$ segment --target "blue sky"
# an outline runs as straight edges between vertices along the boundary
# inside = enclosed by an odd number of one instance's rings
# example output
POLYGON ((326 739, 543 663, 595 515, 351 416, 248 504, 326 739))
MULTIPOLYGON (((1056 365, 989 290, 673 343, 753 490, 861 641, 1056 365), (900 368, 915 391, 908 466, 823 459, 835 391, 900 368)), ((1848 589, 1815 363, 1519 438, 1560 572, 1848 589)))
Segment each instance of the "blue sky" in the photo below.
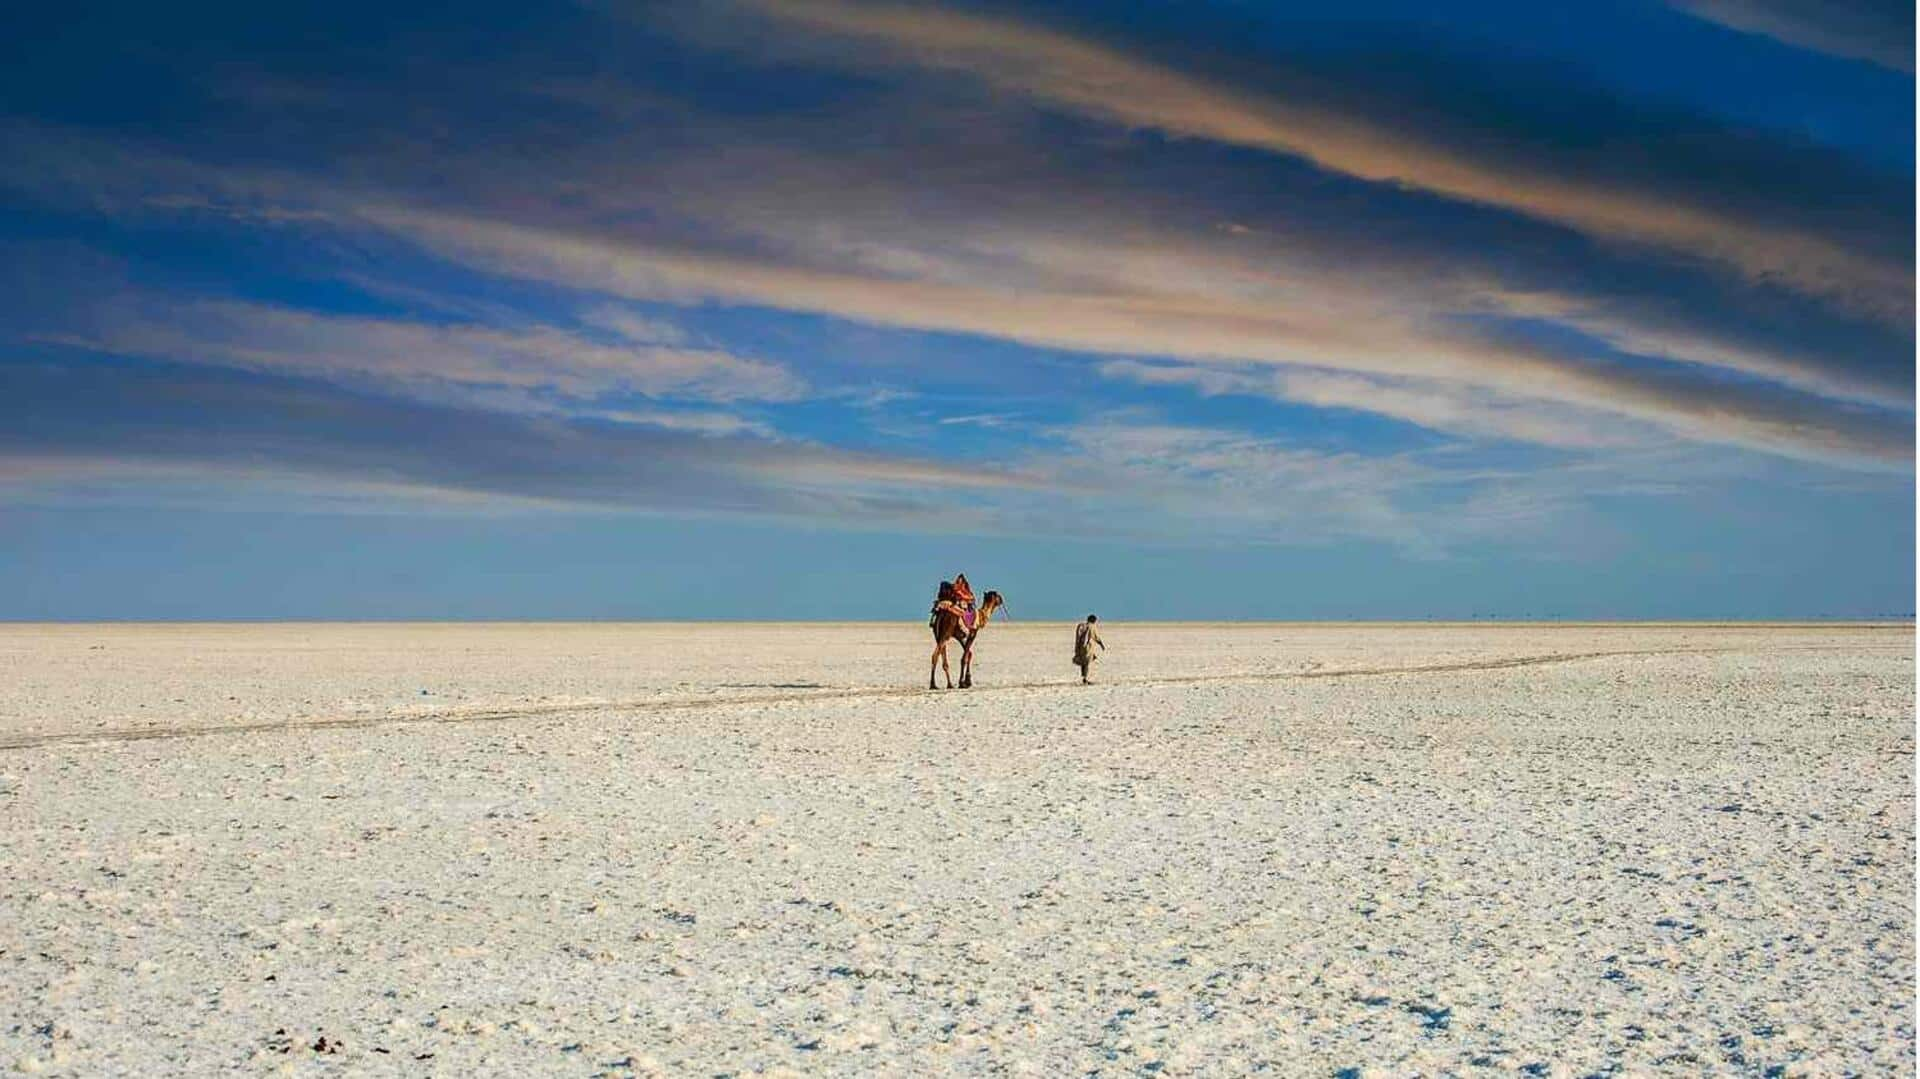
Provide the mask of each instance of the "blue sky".
POLYGON ((1914 594, 1914 97, 1911 5, 1722 0, 1577 5, 1404 3, 1141 5, 722 0, 393 10, 391 5, 42 8, 0 50, 0 618, 915 618, 934 582, 958 570, 1009 595, 1015 615, 1129 618, 1864 617, 1911 614, 1914 594))

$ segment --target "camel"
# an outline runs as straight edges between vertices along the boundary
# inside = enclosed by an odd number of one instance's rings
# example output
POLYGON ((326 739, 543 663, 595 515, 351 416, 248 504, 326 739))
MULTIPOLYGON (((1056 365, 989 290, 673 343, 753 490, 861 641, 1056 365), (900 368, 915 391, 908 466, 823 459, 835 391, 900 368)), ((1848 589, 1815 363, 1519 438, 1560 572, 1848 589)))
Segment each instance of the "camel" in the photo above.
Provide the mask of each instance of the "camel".
POLYGON ((950 640, 958 639, 962 647, 962 671, 958 688, 972 688, 971 670, 973 644, 996 610, 1004 607, 1003 597, 996 590, 984 593, 972 630, 967 630, 956 612, 949 608, 939 610, 933 620, 932 629, 935 643, 930 664, 929 689, 938 688, 935 681, 935 668, 946 674, 946 689, 956 688, 948 663, 947 645, 950 640))

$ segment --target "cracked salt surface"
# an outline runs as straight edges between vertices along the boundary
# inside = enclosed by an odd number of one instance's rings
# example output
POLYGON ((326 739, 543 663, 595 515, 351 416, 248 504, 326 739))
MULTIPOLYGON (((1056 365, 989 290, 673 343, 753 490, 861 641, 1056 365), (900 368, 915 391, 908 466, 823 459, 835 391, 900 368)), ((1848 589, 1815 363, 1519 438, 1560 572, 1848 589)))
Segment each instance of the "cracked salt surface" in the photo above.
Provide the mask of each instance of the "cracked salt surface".
POLYGON ((0 719, 0 738, 283 723, 198 737, 19 744, 0 757, 0 1064, 51 1074, 293 1069, 297 1073, 911 1073, 1280 1074, 1909 1073, 1913 1072, 1913 632, 1905 628, 1114 626, 1101 686, 1070 686, 1061 627, 1023 626, 985 641, 974 693, 895 694, 925 663, 919 627, 0 627, 0 670, 26 687, 0 719), (421 687, 500 712, 560 697, 592 707, 473 722, 405 721, 421 687), (1402 674, 1278 679, 1319 670, 1452 666, 1402 674))

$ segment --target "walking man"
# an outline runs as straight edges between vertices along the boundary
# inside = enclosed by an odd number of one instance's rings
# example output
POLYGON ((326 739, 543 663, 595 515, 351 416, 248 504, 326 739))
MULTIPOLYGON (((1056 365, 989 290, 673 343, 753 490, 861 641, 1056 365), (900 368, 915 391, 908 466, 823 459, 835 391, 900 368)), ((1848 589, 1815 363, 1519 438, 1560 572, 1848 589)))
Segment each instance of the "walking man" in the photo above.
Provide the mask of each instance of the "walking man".
POLYGON ((1097 616, 1090 614, 1076 627, 1073 663, 1080 668, 1083 684, 1090 684, 1090 670, 1097 657, 1095 649, 1103 651, 1105 646, 1096 629, 1097 616))

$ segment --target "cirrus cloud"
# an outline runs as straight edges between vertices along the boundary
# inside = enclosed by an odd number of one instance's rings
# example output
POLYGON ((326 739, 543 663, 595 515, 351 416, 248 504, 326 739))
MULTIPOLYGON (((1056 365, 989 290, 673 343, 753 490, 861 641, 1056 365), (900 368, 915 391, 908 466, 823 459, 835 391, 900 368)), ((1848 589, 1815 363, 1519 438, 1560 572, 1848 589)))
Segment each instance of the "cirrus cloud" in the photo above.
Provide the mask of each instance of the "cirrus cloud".
MULTIPOLYGON (((1047 105, 1124 125, 1302 157, 1324 168, 1369 181, 1406 185, 1567 225, 1603 239, 1653 244, 1684 255, 1715 259, 1757 278, 1789 282, 1801 289, 1903 320, 1913 312, 1912 250, 1862 248, 1859 228, 1841 230, 1789 199, 1754 198, 1701 187, 1653 154, 1616 155, 1605 145, 1589 150, 1557 143, 1487 139, 1483 127, 1451 124, 1417 97, 1350 95, 1339 81, 1270 71, 1278 89, 1220 81, 1094 37, 1042 24, 942 7, 848 0, 741 0, 744 5, 809 33, 840 36, 852 44, 835 58, 853 65, 895 63, 964 74, 1047 105)), ((1666 132, 1664 118, 1649 116, 1638 136, 1670 142, 1675 159, 1684 163, 1705 140, 1726 160, 1750 158, 1763 149, 1735 134, 1704 129, 1666 132)), ((1775 154, 1774 165, 1846 169, 1834 156, 1798 151, 1775 154)), ((1888 181, 1857 176, 1879 198, 1897 197, 1888 181)))

